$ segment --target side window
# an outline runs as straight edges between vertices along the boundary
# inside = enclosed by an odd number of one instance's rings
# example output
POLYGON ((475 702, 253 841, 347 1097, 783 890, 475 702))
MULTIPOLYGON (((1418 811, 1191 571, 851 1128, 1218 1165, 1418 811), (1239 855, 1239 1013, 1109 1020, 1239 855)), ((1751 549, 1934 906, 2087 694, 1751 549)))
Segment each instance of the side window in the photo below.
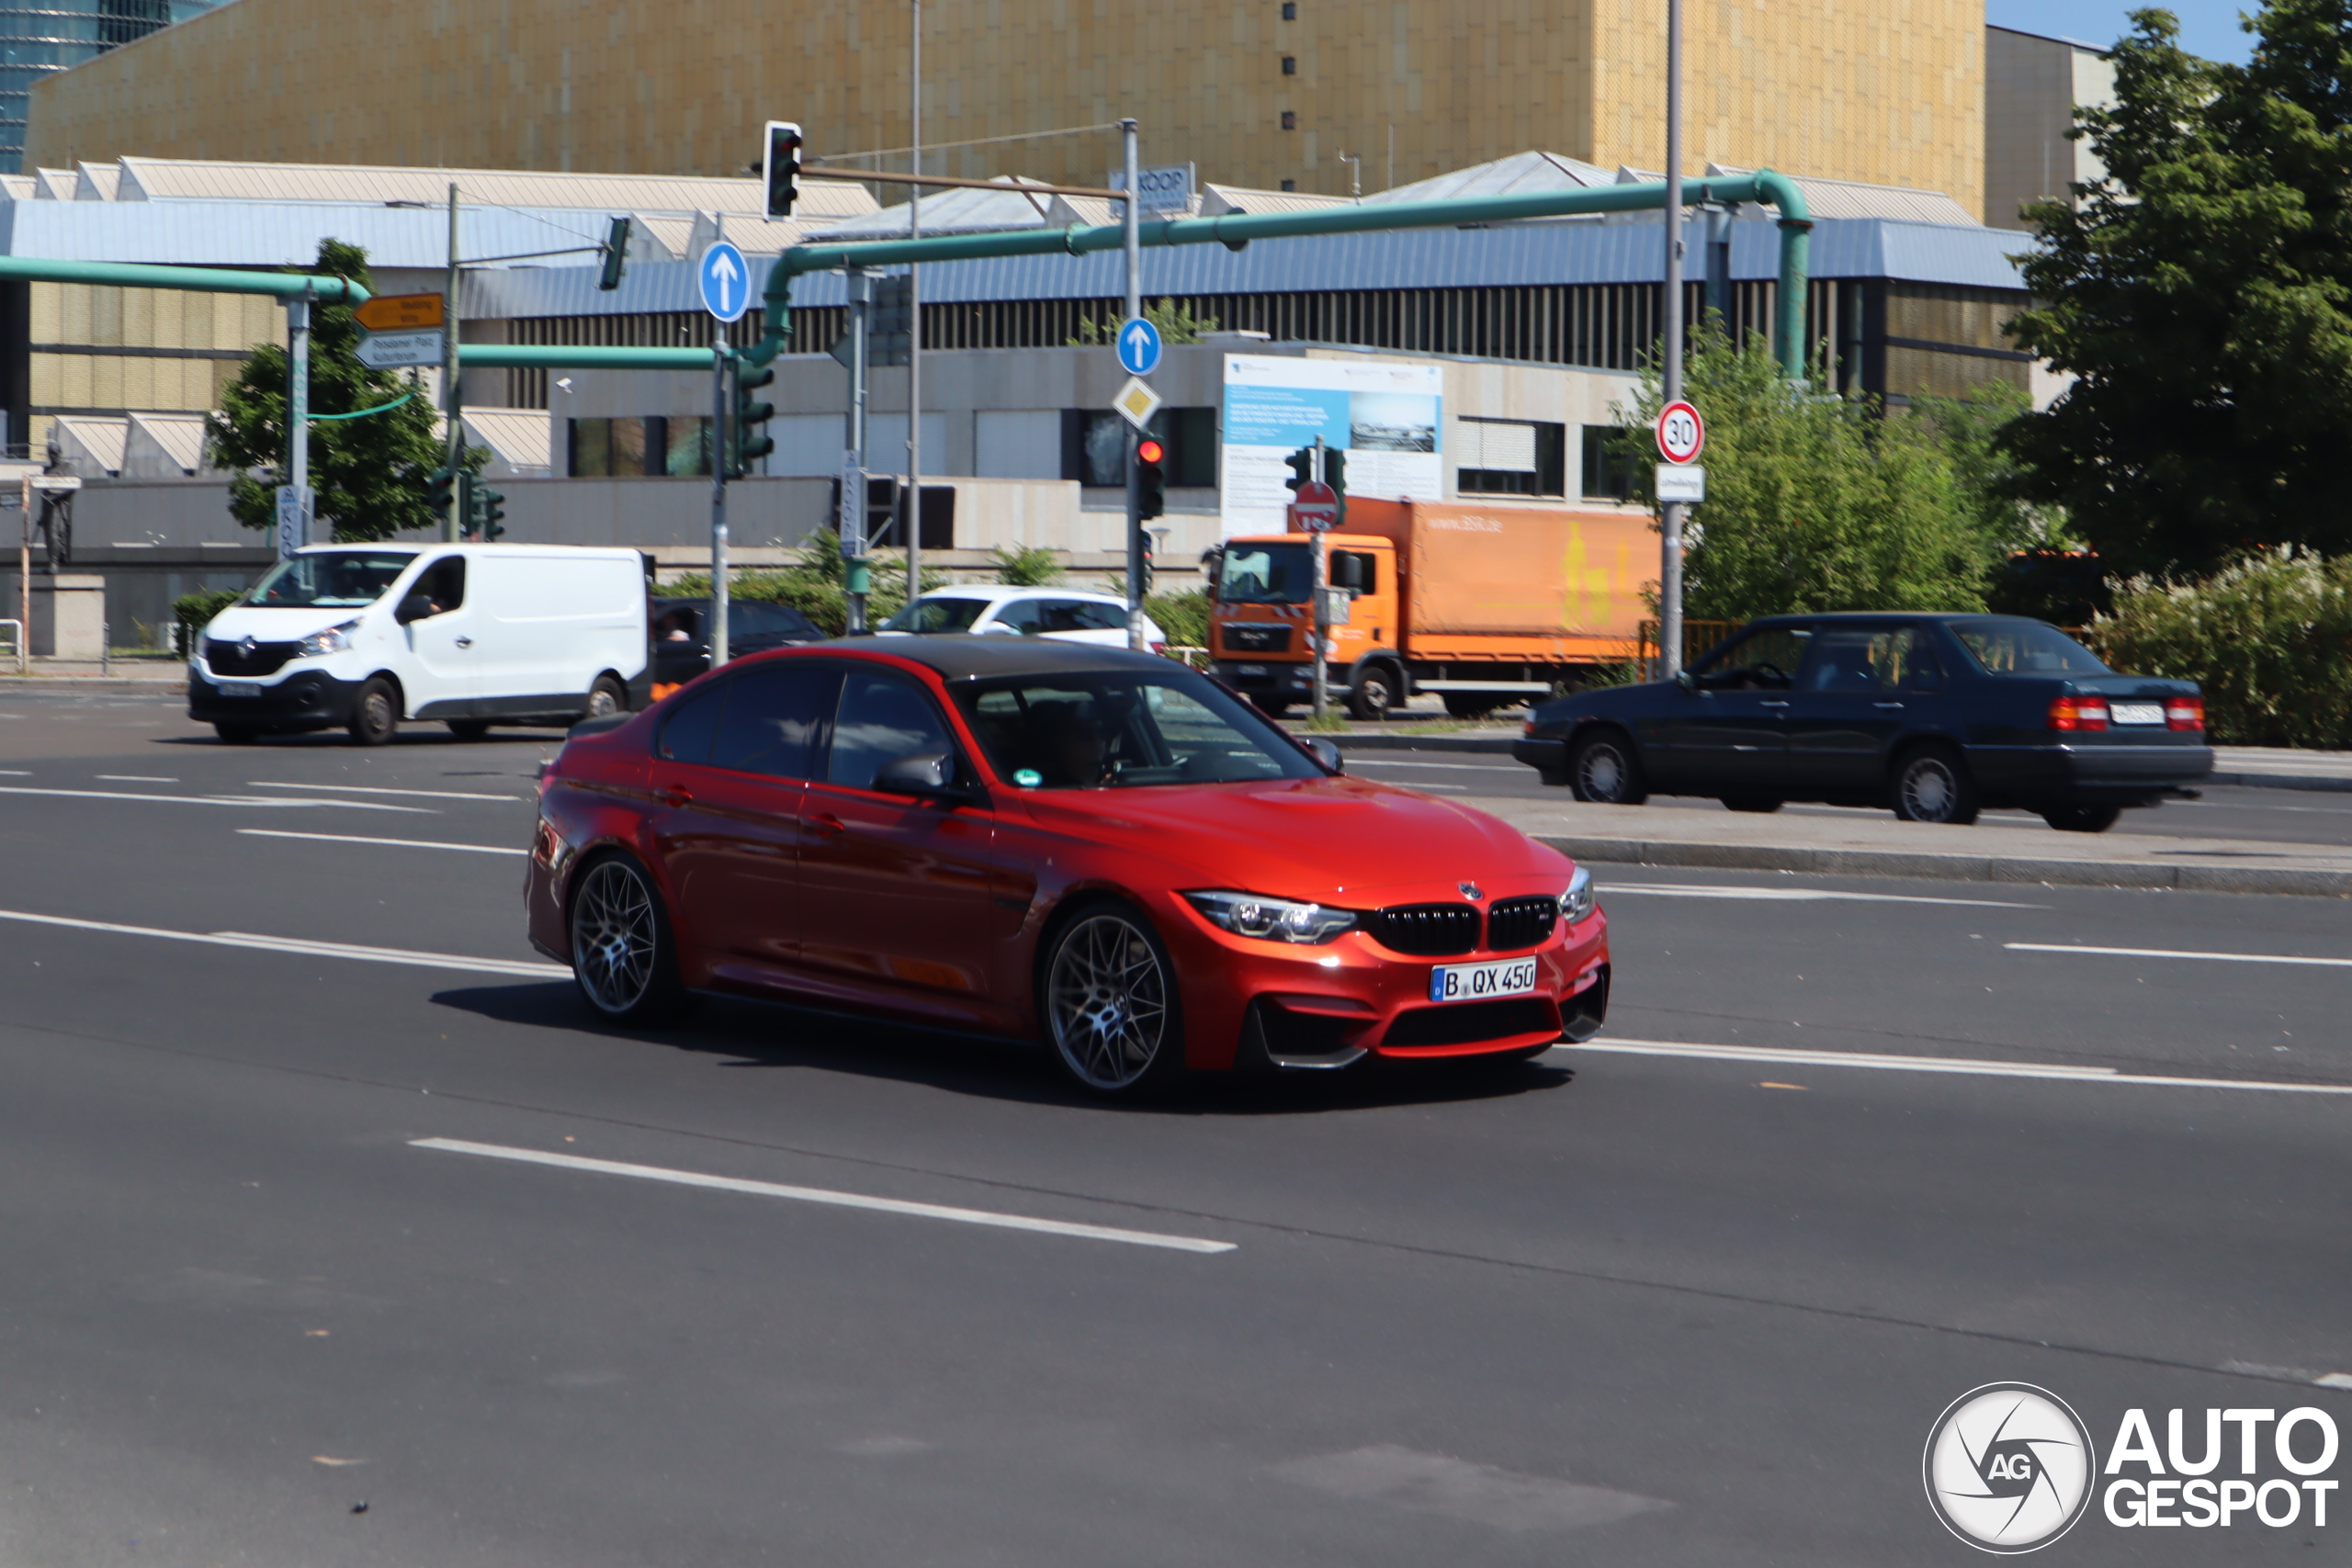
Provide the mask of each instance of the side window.
POLYGON ((1781 626, 1755 629, 1710 655, 1694 672, 1695 682, 1704 690, 1787 690, 1804 661, 1813 633, 1811 627, 1781 626))
POLYGON ((893 672, 853 669, 843 682, 826 774, 830 783, 870 790, 880 766, 901 756, 956 750, 945 727, 927 695, 911 682, 893 672))
POLYGON ((1125 611, 1120 607, 1089 601, 1070 601, 1071 630, 1125 631, 1126 624, 1125 611))
POLYGON ((838 666, 797 660, 756 668, 734 678, 709 755, 711 766, 778 778, 807 779, 820 750, 821 731, 842 678, 838 666))
POLYGON ((1913 652, 1909 671, 1909 684, 1915 691, 1928 692, 1939 691, 1943 683, 1940 663, 1928 637, 1914 632, 1913 652))
POLYGON ((1026 636, 1036 635, 1045 628, 1041 622, 1041 607, 1046 602, 1035 599, 1022 599, 1001 604, 991 618, 1026 636))
POLYGON ((1089 629, 1080 618, 1080 613, 1085 607, 1084 602, 1066 599, 1049 599, 1038 603, 1039 630, 1045 633, 1072 632, 1089 629))
POLYGON ((1909 629, 1856 627, 1824 629, 1814 640, 1811 660, 1804 671, 1800 683, 1804 691, 1818 693, 1887 693, 1899 689, 1911 670, 1915 636, 1909 629))
POLYGON ((734 682, 714 682, 686 697, 663 719, 655 748, 657 756, 668 761, 698 765, 707 764, 729 691, 734 682))
POLYGON ((435 561, 426 567, 410 591, 411 594, 422 594, 433 602, 435 615, 445 614, 461 607, 464 602, 466 581, 466 559, 461 556, 450 556, 435 561))

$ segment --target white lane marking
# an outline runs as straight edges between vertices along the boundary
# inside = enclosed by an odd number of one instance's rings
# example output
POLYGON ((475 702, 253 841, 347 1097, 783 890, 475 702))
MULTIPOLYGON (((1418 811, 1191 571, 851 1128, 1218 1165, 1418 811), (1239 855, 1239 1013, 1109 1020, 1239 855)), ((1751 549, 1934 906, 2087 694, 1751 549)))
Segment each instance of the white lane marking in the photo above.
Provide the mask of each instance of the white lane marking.
POLYGON ((508 855, 526 855, 527 849, 503 846, 489 846, 350 835, 324 834, 256 829, 235 829, 241 835, 309 840, 477 852, 508 855))
MULTIPOLYGON (((30 771, 24 770, 0 769, 0 776, 29 777, 34 775, 30 771)), ((0 716, 19 716, 8 715, 0 716)))
POLYGON ((158 784, 175 784, 181 781, 175 777, 136 775, 119 775, 100 774, 93 776, 100 782, 123 782, 158 784))
POLYGON ((889 1199, 834 1190, 710 1175, 683 1170, 444 1138, 412 1139, 412 1146, 558 1168, 786 1199, 793 1201, 985 1226, 1206 1254, 1236 1251, 1236 1243, 1043 1219, 1009 1213, 889 1199))
POLYGON ((2171 959, 2352 968, 2352 958, 2335 958, 2210 952, 2163 950, 2079 945, 2008 942, 2003 945, 2012 951, 2171 959))
POLYGON ((1468 764, 1402 761, 1361 754, 1347 757, 1350 766, 1363 765, 1388 767, 1402 767, 1502 773, 1517 775, 1533 771, 1520 765, 1468 764))
POLYGON ((193 795, 51 788, 29 786, 0 786, 0 795, 90 799, 195 804, 264 808, 322 807, 385 812, 435 814, 429 809, 379 803, 322 798, 230 795, 193 795))
POLYGON ((2048 906, 2025 903, 1799 888, 1761 888, 1713 885, 1640 885, 1611 882, 1596 885, 1602 897, 1620 892, 1654 896, 1779 901, 1817 901, 1831 900, 1903 903, 2007 908, 2042 908, 2048 906))
POLYGON ((254 788, 314 790, 356 794, 441 799, 488 801, 510 801, 525 799, 529 797, 498 794, 418 790, 327 784, 298 784, 266 781, 248 781, 254 788))
POLYGON ((2122 1073, 2115 1068, 1884 1054, 1606 1039, 1555 1049, 1612 1054, 1812 1066, 1836 1066, 1952 1075, 2073 1081, 2089 1083, 2322 1095, 2352 1095, 2352 1084, 2320 1084, 2122 1073))
POLYGON ((547 964, 356 945, 229 931, 200 932, 139 926, 0 909, 0 920, 201 943, 305 956, 326 957, 537 978, 569 977, 569 968, 547 964))

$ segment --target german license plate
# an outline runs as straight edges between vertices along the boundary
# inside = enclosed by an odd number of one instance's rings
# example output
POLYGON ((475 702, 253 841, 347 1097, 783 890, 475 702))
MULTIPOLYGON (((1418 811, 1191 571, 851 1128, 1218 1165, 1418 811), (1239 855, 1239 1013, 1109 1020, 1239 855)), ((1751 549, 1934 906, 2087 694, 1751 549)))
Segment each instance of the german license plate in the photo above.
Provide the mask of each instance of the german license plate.
POLYGON ((225 697, 259 697, 262 688, 260 682, 220 682, 218 688, 220 694, 225 697))
POLYGON ((1268 673, 1267 666, 1261 664, 1240 664, 1238 671, 1242 676, 1261 677, 1268 673))
POLYGON ((2111 722, 2118 726, 2155 726, 2165 724, 2165 710, 2162 702, 2110 702, 2111 722))
POLYGON ((1537 962, 1532 958, 1474 964, 1434 966, 1430 974, 1430 998, 1433 1003, 1483 999, 1532 993, 1537 986, 1537 962))

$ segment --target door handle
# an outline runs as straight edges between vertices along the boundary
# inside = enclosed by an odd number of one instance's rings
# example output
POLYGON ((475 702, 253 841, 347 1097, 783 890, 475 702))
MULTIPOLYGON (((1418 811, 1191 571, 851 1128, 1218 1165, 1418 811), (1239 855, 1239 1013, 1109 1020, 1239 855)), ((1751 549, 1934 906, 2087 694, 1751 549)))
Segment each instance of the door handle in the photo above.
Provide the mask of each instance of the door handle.
POLYGON ((820 814, 805 818, 812 831, 828 838, 838 836, 846 831, 846 827, 839 818, 830 814, 820 814))
POLYGON ((469 649, 472 645, 472 639, 469 637, 461 636, 455 638, 455 646, 460 649, 469 649))
POLYGON ((1886 710, 1902 710, 1905 705, 1898 701, 1884 701, 1874 703, 1873 706, 1878 709, 1886 710))
POLYGON ((1759 704, 1760 707, 1774 709, 1786 709, 1790 705, 1786 700, 1780 701, 1766 701, 1759 704))
POLYGON ((692 792, 683 787, 673 785, 657 791, 659 797, 671 807, 681 807, 691 803, 695 798, 692 792))

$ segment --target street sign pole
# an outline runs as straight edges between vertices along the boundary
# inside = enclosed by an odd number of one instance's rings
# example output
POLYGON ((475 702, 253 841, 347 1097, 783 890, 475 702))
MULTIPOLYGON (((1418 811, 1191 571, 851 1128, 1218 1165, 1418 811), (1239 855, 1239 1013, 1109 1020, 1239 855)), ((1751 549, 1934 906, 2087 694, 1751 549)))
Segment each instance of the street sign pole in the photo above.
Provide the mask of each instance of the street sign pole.
MULTIPOLYGON (((921 565, 922 462, 921 443, 922 321, 920 291, 920 265, 910 264, 908 276, 909 321, 909 384, 908 486, 901 499, 901 538, 907 572, 906 599, 910 604, 920 595, 921 565)), ((922 175, 922 0, 911 0, 910 106, 910 172, 918 177, 922 175)), ((921 183, 910 186, 910 231, 911 239, 921 239, 921 183)))
POLYGON ((713 459, 711 554, 712 608, 708 634, 712 669, 721 667, 729 659, 729 532, 726 509, 726 485, 731 450, 728 427, 729 423, 727 325, 715 322, 713 348, 714 393, 712 434, 713 459))
POLYGON ((850 319, 850 392, 846 454, 841 478, 840 509, 837 528, 842 556, 848 564, 845 629, 852 636, 865 630, 866 592, 864 563, 865 513, 867 503, 865 457, 866 444, 868 355, 873 278, 864 269, 853 266, 846 269, 847 296, 850 319))
POLYGON ((289 297, 286 302, 289 331, 288 380, 287 418, 289 456, 288 480, 295 517, 288 540, 286 530, 281 530, 279 556, 290 555, 289 543, 296 548, 311 544, 309 488, 311 296, 289 297))
MULTIPOLYGON (((1328 718, 1326 649, 1328 629, 1326 595, 1328 528, 1317 528, 1310 537, 1310 593, 1312 649, 1312 715, 1318 727, 1328 718)), ((1319 434, 1314 443, 1313 474, 1318 485, 1324 483, 1326 446, 1319 434)))
MULTIPOLYGON (((1137 453, 1143 429, 1132 423, 1125 440, 1126 484, 1126 571, 1129 647, 1136 651, 1144 649, 1143 612, 1145 559, 1143 547, 1140 476, 1137 453)), ((1137 121, 1131 118, 1122 119, 1126 199, 1123 202, 1125 287, 1125 310, 1122 324, 1141 315, 1137 121)))
MULTIPOLYGON (((446 468, 454 475, 461 470, 464 448, 458 349, 458 297, 459 282, 458 187, 453 181, 447 186, 447 265, 445 290, 442 371, 447 444, 446 468)), ((464 519, 460 516, 462 486, 452 482, 450 510, 442 521, 443 542, 458 542, 464 519)))
MULTIPOLYGON (((1682 399, 1684 341, 1682 284, 1682 137, 1681 114, 1682 0, 1668 0, 1667 122, 1664 216, 1665 276, 1663 310, 1664 400, 1669 405, 1682 399)), ((1671 680, 1682 668, 1682 605, 1683 502, 1670 501, 1661 505, 1660 648, 1658 676, 1671 680)))

